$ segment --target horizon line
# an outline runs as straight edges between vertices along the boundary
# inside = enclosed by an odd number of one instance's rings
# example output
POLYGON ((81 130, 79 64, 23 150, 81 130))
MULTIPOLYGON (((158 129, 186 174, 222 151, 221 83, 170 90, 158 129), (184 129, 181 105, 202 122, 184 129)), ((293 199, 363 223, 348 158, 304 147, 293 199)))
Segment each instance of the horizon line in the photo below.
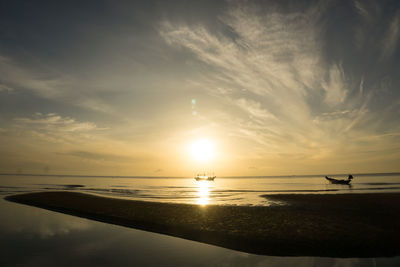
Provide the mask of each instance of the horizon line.
MULTIPOLYGON (((44 176, 48 177, 52 176, 59 177, 76 177, 97 178, 188 178, 188 176, 159 176, 137 175, 89 175, 64 174, 46 174, 24 173, 0 173, 0 176, 8 176, 6 175, 15 176, 44 176)), ((349 175, 348 173, 344 174, 345 173, 337 173, 335 174, 331 173, 326 174, 312 174, 290 175, 266 175, 246 176, 242 175, 236 176, 220 176, 217 178, 264 178, 285 177, 314 177, 330 175, 333 176, 338 176, 349 175)), ((376 173, 356 173, 352 174, 353 176, 382 175, 393 175, 400 174, 400 172, 380 172, 376 173)))

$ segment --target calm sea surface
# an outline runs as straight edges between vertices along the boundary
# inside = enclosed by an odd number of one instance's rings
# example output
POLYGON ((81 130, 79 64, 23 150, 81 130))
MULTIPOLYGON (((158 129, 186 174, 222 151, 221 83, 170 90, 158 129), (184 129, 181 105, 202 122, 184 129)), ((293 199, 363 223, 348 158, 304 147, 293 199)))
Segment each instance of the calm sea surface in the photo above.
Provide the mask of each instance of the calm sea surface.
MULTIPOLYGON (((203 205, 211 204, 226 205, 267 205, 272 204, 263 196, 271 194, 284 194, 288 193, 305 194, 371 193, 394 192, 400 192, 400 174, 390 174, 355 175, 351 185, 338 185, 330 184, 321 176, 267 177, 216 178, 215 181, 202 181, 198 182, 191 178, 132 178, 92 177, 76 176, 72 177, 60 176, 24 176, 0 175, 0 194, 5 195, 13 193, 17 193, 50 190, 70 190, 115 197, 149 201, 183 203, 191 203, 203 205)), ((330 177, 345 179, 345 175, 333 176, 330 177)))
MULTIPOLYGON (((308 266, 400 266, 400 257, 386 258, 350 258, 286 257, 264 256, 245 253, 174 237, 103 223, 6 201, 0 197, 0 266, 175 266, 308 266)), ((18 193, 51 190, 69 190, 109 196, 152 201, 183 203, 234 205, 271 205, 263 195, 282 193, 308 193, 319 194, 381 192, 400 192, 400 174, 387 174, 385 175, 356 175, 352 186, 330 185, 321 177, 218 178, 213 182, 197 182, 192 178, 126 178, 92 177, 28 176, 0 175, 0 192, 2 196, 18 193)))

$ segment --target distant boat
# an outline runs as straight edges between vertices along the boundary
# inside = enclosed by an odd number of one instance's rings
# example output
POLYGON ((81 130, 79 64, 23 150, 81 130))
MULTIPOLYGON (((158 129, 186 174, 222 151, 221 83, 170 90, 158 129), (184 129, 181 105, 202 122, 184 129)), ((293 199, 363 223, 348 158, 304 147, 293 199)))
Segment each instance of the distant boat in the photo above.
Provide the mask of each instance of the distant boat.
POLYGON ((354 178, 352 177, 354 176, 350 175, 349 174, 348 179, 337 179, 331 178, 327 176, 324 177, 332 184, 344 184, 349 185, 351 181, 354 178))
POLYGON ((194 179, 197 181, 215 181, 213 180, 217 177, 214 175, 210 176, 205 174, 201 175, 199 174, 197 175, 196 175, 194 179))

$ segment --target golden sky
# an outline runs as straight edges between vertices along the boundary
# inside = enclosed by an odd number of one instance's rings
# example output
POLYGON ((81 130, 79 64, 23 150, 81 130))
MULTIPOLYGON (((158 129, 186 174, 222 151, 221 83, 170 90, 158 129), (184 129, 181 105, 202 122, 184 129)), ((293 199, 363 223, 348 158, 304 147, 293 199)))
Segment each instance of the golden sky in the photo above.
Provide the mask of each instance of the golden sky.
POLYGON ((0 46, 0 173, 24 173, 155 176, 191 176, 200 171, 212 171, 221 176, 254 176, 382 172, 400 172, 400 108, 400 60, 399 45, 400 6, 386 1, 315 1, 310 5, 309 1, 149 1, 131 3, 123 1, 98 1, 95 6, 87 4, 50 3, 34 5, 9 2, 1 9, 0 46))

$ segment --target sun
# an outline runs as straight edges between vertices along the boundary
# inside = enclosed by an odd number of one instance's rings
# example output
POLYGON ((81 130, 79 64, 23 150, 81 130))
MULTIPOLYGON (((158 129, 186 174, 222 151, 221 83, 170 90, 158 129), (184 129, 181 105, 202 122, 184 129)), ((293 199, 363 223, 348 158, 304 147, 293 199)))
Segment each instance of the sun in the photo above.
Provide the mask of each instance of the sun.
POLYGON ((190 152, 193 158, 198 161, 204 162, 212 160, 215 156, 215 147, 213 142, 207 139, 201 139, 194 141, 190 146, 190 152))

